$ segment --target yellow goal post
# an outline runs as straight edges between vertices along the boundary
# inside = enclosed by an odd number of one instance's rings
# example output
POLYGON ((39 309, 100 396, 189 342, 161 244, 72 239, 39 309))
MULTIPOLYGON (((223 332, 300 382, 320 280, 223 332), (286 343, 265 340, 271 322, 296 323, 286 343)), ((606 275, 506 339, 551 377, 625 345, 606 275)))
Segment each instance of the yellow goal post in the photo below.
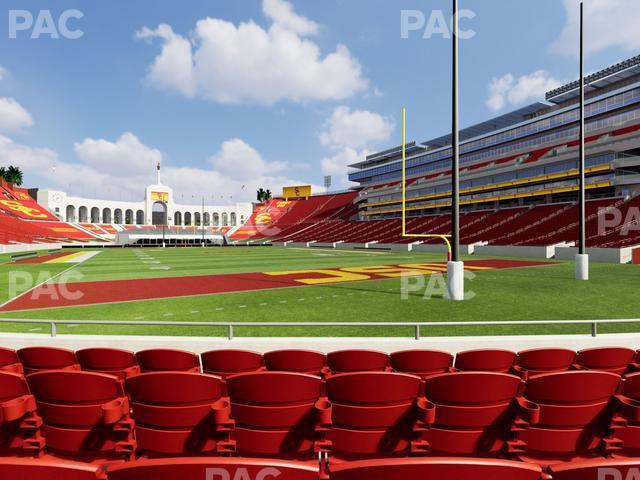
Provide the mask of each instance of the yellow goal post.
POLYGON ((446 244, 448 253, 448 260, 451 260, 452 250, 450 240, 451 235, 439 234, 429 234, 407 233, 406 224, 406 108, 403 106, 401 115, 402 119, 402 142, 401 146, 402 158, 402 208, 402 238, 437 238, 442 240, 446 244))

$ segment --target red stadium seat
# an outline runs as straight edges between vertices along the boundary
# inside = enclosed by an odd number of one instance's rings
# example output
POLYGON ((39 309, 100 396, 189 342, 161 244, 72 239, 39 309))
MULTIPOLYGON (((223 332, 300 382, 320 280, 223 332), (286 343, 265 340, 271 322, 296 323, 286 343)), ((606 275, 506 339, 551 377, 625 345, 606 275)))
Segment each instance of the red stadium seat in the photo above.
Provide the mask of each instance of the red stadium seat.
POLYGON ((321 396, 322 382, 319 377, 305 374, 286 372, 255 372, 232 376, 227 379, 227 386, 231 403, 232 415, 237 424, 232 436, 236 441, 237 450, 240 455, 303 459, 312 458, 320 443, 324 440, 323 435, 326 425, 330 424, 331 410, 327 400, 321 396))
POLYGON ((129 351, 107 348, 88 348, 75 352, 82 370, 113 375, 123 379, 140 373, 140 367, 138 366, 136 357, 134 353, 129 351))
POLYGON ((623 379, 619 394, 615 398, 616 400, 614 409, 613 428, 615 432, 615 436, 622 442, 623 449, 615 454, 630 457, 640 457, 640 373, 635 373, 629 375, 623 379))
POLYGON ((409 458, 407 459, 383 459, 354 461, 335 466, 331 470, 331 480, 466 480, 540 480, 543 474, 538 466, 505 460, 460 458, 409 458))
POLYGON ((25 347, 16 352, 23 366, 25 375, 41 371, 50 370, 80 370, 80 366, 77 361, 75 354, 72 350, 54 347, 25 347))
POLYGON ((509 373, 515 360, 516 353, 511 351, 498 349, 480 349, 478 350, 470 350, 457 353, 454 365, 456 369, 463 371, 485 371, 501 373, 509 373))
POLYGON ((142 372, 175 371, 200 372, 200 361, 198 356, 192 352, 170 349, 150 349, 137 352, 136 357, 142 372))
POLYGON ((453 357, 450 353, 432 350, 408 350, 395 352, 390 355, 390 364, 393 370, 419 376, 423 378, 452 371, 453 357))
POLYGON ((619 441, 610 435, 612 400, 620 383, 620 377, 614 373, 594 371, 571 371, 538 375, 530 378, 527 382, 525 390, 525 398, 540 407, 539 422, 518 434, 517 439, 510 444, 510 451, 522 460, 543 465, 548 465, 605 455, 615 452, 620 448, 619 441))
POLYGON ((0 348, 0 371, 6 371, 14 373, 23 373, 23 367, 15 351, 11 349, 5 348, 0 348))
POLYGON ((46 441, 47 450, 61 456, 69 456, 77 460, 86 459, 131 459, 134 452, 133 425, 129 415, 129 403, 122 381, 112 376, 97 373, 59 370, 34 373, 27 377, 28 384, 37 402, 38 413, 43 417, 42 431, 46 441))
POLYGON ((136 436, 140 452, 150 456, 167 455, 233 452, 233 445, 227 440, 233 423, 229 418, 229 401, 224 395, 224 381, 218 377, 192 372, 152 372, 131 377, 126 380, 127 390, 131 398, 132 414, 136 422, 136 436))
POLYGON ((65 461, 65 462, 49 458, 45 459, 32 459, 0 458, 0 478, 8 480, 28 479, 39 480, 93 480, 106 478, 103 472, 99 469, 98 465, 92 464, 65 461))
POLYGON ((554 465, 550 466, 549 471, 553 480, 634 480, 640 477, 640 459, 623 459, 617 460, 609 459, 605 460, 599 459, 561 464, 554 465))
POLYGON ((627 372, 635 357, 635 351, 629 348, 615 347, 598 347, 579 351, 577 354, 574 367, 577 369, 584 369, 605 371, 621 375, 627 372))
POLYGON ((420 430, 433 421, 434 406, 419 394, 421 381, 419 377, 395 372, 358 372, 334 375, 327 380, 327 395, 332 405, 332 427, 328 435, 331 445, 331 451, 340 458, 361 458, 381 456, 387 457, 425 452, 425 443, 418 438, 420 430))
POLYGON ((290 462, 278 460, 239 458, 209 458, 182 458, 143 460, 111 467, 108 472, 108 480, 264 480, 318 480, 318 465, 305 465, 298 462, 290 462))
POLYGON ((267 370, 274 371, 286 371, 316 375, 323 375, 327 373, 326 360, 326 355, 320 352, 305 350, 297 350, 292 349, 288 350, 279 350, 268 352, 264 354, 264 359, 267 370))
POLYGON ((513 368, 514 372, 526 379, 530 376, 545 373, 551 373, 569 370, 574 361, 576 356, 576 352, 570 349, 558 348, 536 348, 522 351, 517 354, 513 368))
POLYGON ((259 353, 251 351, 229 349, 225 350, 215 350, 202 353, 201 355, 203 371, 209 374, 213 374, 225 378, 230 375, 251 372, 260 371, 264 369, 264 363, 262 355, 259 353))
POLYGON ((327 354, 327 365, 332 373, 343 373, 367 371, 387 371, 389 362, 389 355, 383 352, 368 350, 341 350, 331 352, 327 354))
POLYGON ((32 396, 25 378, 19 374, 7 372, 0 372, 0 455, 39 455, 44 445, 44 441, 39 431, 42 421, 37 415, 35 398, 32 396))
POLYGON ((524 386, 523 381, 515 375, 490 372, 458 372, 443 374, 425 380, 425 397, 435 405, 435 421, 426 429, 422 438, 429 444, 428 448, 432 455, 497 456, 502 452, 515 430, 527 428, 531 424, 537 423, 539 412, 538 407, 520 396, 524 386))

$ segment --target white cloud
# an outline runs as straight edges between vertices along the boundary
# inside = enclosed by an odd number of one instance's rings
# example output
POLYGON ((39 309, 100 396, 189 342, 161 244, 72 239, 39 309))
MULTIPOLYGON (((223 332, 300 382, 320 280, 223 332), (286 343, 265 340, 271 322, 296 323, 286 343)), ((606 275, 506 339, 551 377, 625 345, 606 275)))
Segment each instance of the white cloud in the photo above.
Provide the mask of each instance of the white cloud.
POLYGON ((266 162, 256 150, 241 139, 235 138, 225 141, 222 145, 220 151, 211 157, 212 164, 218 172, 232 179, 239 180, 272 175, 287 168, 288 164, 285 162, 266 162))
POLYGON ((331 148, 337 149, 346 147, 361 148, 365 146, 388 141, 395 127, 392 120, 377 113, 364 110, 357 110, 351 111, 346 105, 335 108, 330 118, 324 123, 324 129, 319 135, 322 145, 331 148))
POLYGON ((488 87, 488 97, 485 103, 491 111, 498 111, 508 105, 513 106, 517 106, 532 100, 542 99, 545 93, 560 86, 562 82, 552 77, 549 73, 544 70, 539 70, 530 74, 515 78, 513 74, 509 73, 499 78, 493 78, 488 87))
POLYGON ((6 69, 4 67, 0 66, 0 80, 3 80, 7 74, 8 73, 6 69))
MULTIPOLYGON (((640 36, 635 33, 640 22, 640 2, 625 0, 589 0, 584 4, 585 26, 585 55, 596 53, 612 47, 618 47, 626 51, 636 52, 640 46, 640 36)), ((551 52, 562 55, 578 57, 579 43, 579 0, 563 0, 566 15, 565 24, 559 36, 550 46, 551 52)))
POLYGON ((147 174, 153 171, 156 166, 162 159, 162 153, 158 150, 144 145, 132 132, 125 132, 114 142, 103 139, 86 138, 82 142, 74 144, 74 150, 79 159, 87 165, 103 172, 107 172, 114 175, 132 175, 147 174))
POLYGON ((263 0, 263 12, 266 17, 272 19, 274 23, 279 25, 286 29, 301 35, 316 35, 319 30, 319 25, 315 22, 295 13, 291 4, 283 0, 263 0))
POLYGON ((29 112, 19 103, 14 98, 0 98, 0 132, 14 132, 33 125, 33 119, 29 112))
MULTIPOLYGON (((162 155, 159 150, 144 145, 134 134, 127 132, 113 142, 102 139, 87 139, 74 145, 78 161, 72 162, 62 160, 54 150, 18 144, 8 137, 0 135, 0 164, 11 164, 21 167, 25 173, 26 183, 43 188, 58 188, 70 194, 93 198, 141 200, 146 186, 155 181, 155 163, 162 155)), ((300 179, 290 178, 282 172, 286 164, 282 162, 268 162, 252 147, 240 139, 232 139, 223 143, 218 152, 211 156, 211 168, 180 167, 172 165, 165 159, 162 170, 162 181, 173 188, 179 202, 198 204, 203 194, 208 203, 223 204, 239 201, 255 201, 255 191, 262 186, 278 193, 283 185, 305 184, 300 179)))
POLYGON ((155 29, 143 28, 136 33, 137 37, 149 41, 159 38, 162 42, 162 50, 148 69, 146 78, 149 83, 161 89, 178 92, 189 97, 201 97, 221 103, 237 103, 246 102, 270 105, 283 100, 298 102, 345 99, 368 88, 368 81, 363 77, 361 65, 343 44, 338 44, 333 52, 323 56, 318 45, 303 36, 318 32, 317 24, 295 13, 291 5, 283 0, 263 0, 264 13, 274 22, 266 29, 251 21, 234 24, 225 20, 210 18, 199 20, 190 38, 175 33, 170 25, 162 24, 155 29))
POLYGON ((348 180, 348 165, 364 160, 369 153, 372 153, 367 150, 357 150, 350 147, 346 147, 329 156, 322 158, 321 163, 322 172, 326 175, 332 175, 333 185, 343 188, 347 188, 357 184, 348 180))

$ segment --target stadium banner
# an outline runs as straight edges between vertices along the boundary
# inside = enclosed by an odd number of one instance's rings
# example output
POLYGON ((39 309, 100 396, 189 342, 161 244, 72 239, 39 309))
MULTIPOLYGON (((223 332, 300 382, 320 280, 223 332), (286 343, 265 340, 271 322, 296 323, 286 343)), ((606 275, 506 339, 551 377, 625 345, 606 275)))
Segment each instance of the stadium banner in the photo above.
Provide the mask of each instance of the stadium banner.
POLYGON ((151 195, 151 200, 154 202, 162 202, 166 203, 169 202, 169 193, 167 192, 153 192, 152 190, 151 195))
POLYGON ((301 186, 291 186, 283 187, 283 197, 287 198, 291 198, 310 197, 311 195, 311 185, 303 185, 301 186))

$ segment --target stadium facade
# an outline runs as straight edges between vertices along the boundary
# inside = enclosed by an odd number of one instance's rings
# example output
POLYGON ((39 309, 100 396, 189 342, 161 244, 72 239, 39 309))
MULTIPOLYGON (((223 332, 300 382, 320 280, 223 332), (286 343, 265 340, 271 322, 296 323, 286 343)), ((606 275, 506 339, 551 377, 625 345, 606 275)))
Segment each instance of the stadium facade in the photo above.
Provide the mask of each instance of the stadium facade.
MULTIPOLYGON (((578 171, 579 82, 574 82, 547 93, 545 102, 538 102, 461 130, 460 182, 462 207, 466 210, 494 209, 572 201, 577 199, 578 171)), ((587 198, 630 197, 640 194, 640 55, 586 77, 586 178, 587 198)), ((450 208, 451 174, 451 134, 421 142, 411 142, 406 145, 406 175, 407 215, 414 216, 446 212, 450 208)), ((349 179, 359 184, 359 214, 362 219, 394 218, 401 215, 401 145, 368 156, 364 161, 350 165, 349 179)))
POLYGON ((172 188, 161 183, 159 176, 156 184, 146 187, 143 201, 133 202, 94 199, 70 196, 63 191, 49 190, 39 190, 36 195, 38 203, 64 221, 74 223, 142 225, 159 225, 164 223, 164 213, 166 209, 167 225, 178 226, 187 226, 202 225, 220 227, 234 227, 242 224, 252 215, 253 205, 249 202, 242 202, 229 205, 187 205, 177 203, 172 188))

